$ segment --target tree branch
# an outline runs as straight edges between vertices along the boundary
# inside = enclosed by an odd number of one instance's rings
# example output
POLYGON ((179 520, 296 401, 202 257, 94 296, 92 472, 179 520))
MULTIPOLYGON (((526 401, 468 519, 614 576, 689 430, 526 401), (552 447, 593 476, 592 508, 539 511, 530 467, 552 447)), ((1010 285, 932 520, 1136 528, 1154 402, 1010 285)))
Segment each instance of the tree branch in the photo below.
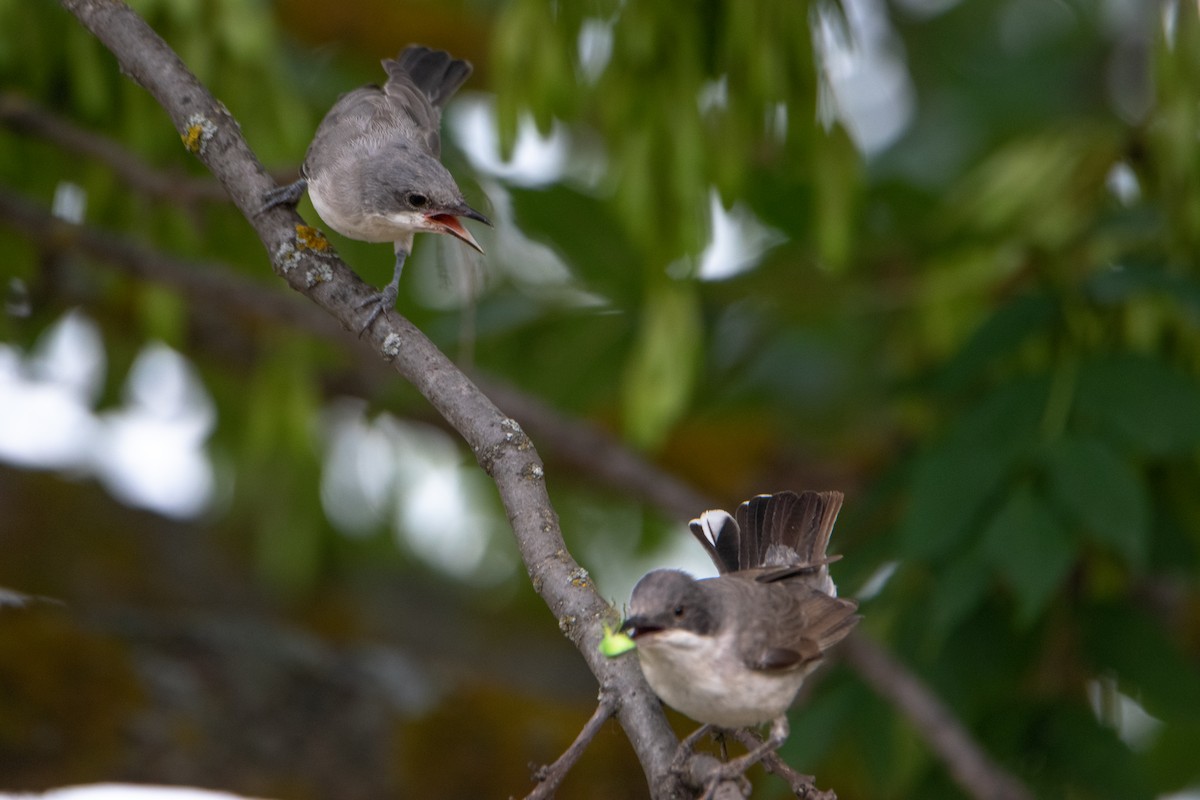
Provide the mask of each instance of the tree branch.
MULTIPOLYGON (((141 277, 172 286, 209 305, 254 319, 262 317, 293 326, 361 353, 355 339, 342 336, 328 316, 292 298, 236 276, 228 266, 181 261, 114 235, 64 222, 14 194, 0 189, 0 219, 6 219, 46 249, 72 249, 141 277)), ((585 422, 569 419, 546 404, 494 380, 479 377, 488 394, 509 413, 523 420, 536 437, 548 442, 553 456, 601 479, 604 483, 682 520, 717 503, 624 447, 609 434, 585 422)), ((994 797, 993 787, 1008 787, 1012 798, 1033 796, 1016 778, 991 761, 951 712, 915 675, 857 630, 840 650, 850 667, 904 715, 963 789, 978 800, 994 797)), ((359 372, 364 383, 369 382, 378 371, 364 363, 359 372)))
POLYGON ((554 797, 559 786, 566 775, 582 755, 602 726, 614 713, 619 704, 617 696, 610 690, 602 688, 599 703, 596 710, 570 747, 552 764, 541 767, 534 772, 538 786, 526 796, 525 800, 541 800, 554 797))
POLYGON ((945 763, 956 783, 976 800, 1033 800, 1033 793, 1013 776, 994 763, 974 741, 969 733, 940 699, 882 648, 864 635, 848 636, 842 646, 842 653, 863 679, 878 693, 886 698, 906 716, 936 755, 945 763))
POLYGON ((15 92, 4 92, 0 97, 0 123, 15 131, 41 138, 71 153, 92 158, 104 164, 128 185, 149 195, 190 205, 197 200, 223 202, 228 199, 222 186, 211 179, 191 177, 177 170, 157 170, 120 144, 99 134, 85 130, 39 106, 29 99, 15 92))
MULTIPOLYGON (((540 593, 603 686, 608 679, 625 688, 618 716, 639 757, 656 797, 671 796, 673 782, 666 773, 676 742, 655 699, 630 658, 608 661, 598 654, 599 621, 609 610, 565 548, 542 482, 541 461, 518 426, 506 417, 408 321, 391 312, 370 330, 369 344, 418 389, 472 447, 481 464, 496 481, 534 587, 540 593)), ((63 5, 116 54, 124 71, 163 104, 188 147, 210 168, 258 233, 278 273, 295 289, 329 312, 346 330, 357 331, 365 315, 359 309, 373 292, 344 265, 319 233, 303 225, 294 211, 283 208, 255 217, 262 197, 274 185, 242 138, 232 118, 191 75, 167 45, 133 12, 117 0, 63 0, 63 5)), ((1015 778, 993 763, 940 701, 916 677, 860 633, 854 633, 843 648, 849 663, 880 693, 905 714, 965 791, 977 798, 1027 798, 1033 795, 1015 778)), ((672 514, 685 518, 713 504, 691 488, 630 452, 600 430, 569 421, 537 401, 493 385, 505 408, 519 408, 532 429, 553 434, 548 439, 566 459, 672 514)), ((148 276, 186 287, 188 266, 176 271, 169 260, 111 237, 78 228, 75 243, 99 257, 125 258, 148 276)), ((246 312, 279 317, 306 329, 329 328, 291 305, 257 300, 274 294, 256 290, 245 305, 246 312)), ((1 202, 0 213, 25 218, 19 204, 1 202)), ((75 227, 52 219, 42 230, 48 235, 75 227)), ((204 286, 212 291, 222 291, 223 278, 204 286)), ((225 293, 226 302, 241 292, 225 293)))
MULTIPOLYGON (((380 317, 364 337, 397 372, 416 387, 467 442, 498 488, 532 584, 555 616, 563 633, 574 643, 601 685, 622 687, 618 718, 641 762, 654 796, 671 797, 674 783, 667 771, 676 741, 656 697, 651 693, 633 659, 606 659, 598 650, 602 621, 613 611, 597 594, 587 574, 568 553, 546 491, 543 466, 530 440, 515 421, 502 414, 443 353, 406 319, 392 312, 380 317)), ((254 228, 282 278, 336 318, 347 331, 358 331, 364 325, 373 293, 336 255, 321 233, 306 226, 293 209, 277 208, 258 215, 263 196, 275 186, 241 135, 236 122, 187 69, 167 44, 132 9, 118 0, 63 0, 63 5, 116 56, 124 73, 148 91, 168 113, 185 146, 206 164, 254 228)))

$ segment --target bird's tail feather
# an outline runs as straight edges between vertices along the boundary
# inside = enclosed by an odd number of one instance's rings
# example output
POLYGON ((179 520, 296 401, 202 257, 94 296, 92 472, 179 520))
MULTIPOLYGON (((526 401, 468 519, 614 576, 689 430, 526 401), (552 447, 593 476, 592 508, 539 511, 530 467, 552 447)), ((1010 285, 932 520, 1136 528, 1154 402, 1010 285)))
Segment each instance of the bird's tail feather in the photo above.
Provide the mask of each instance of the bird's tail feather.
POLYGON ((472 71, 472 65, 465 60, 453 58, 449 53, 418 45, 410 45, 402 51, 396 59, 387 59, 383 63, 390 79, 398 73, 407 75, 409 80, 428 97, 433 106, 440 108, 468 78, 472 71))
POLYGON ((806 491, 800 494, 785 491, 769 495, 759 495, 741 504, 734 517, 723 511, 708 511, 690 523, 690 529, 705 548, 721 573, 764 567, 780 567, 784 573, 772 576, 772 580, 806 571, 817 572, 832 560, 825 553, 843 498, 842 493, 834 491, 820 492, 806 491))

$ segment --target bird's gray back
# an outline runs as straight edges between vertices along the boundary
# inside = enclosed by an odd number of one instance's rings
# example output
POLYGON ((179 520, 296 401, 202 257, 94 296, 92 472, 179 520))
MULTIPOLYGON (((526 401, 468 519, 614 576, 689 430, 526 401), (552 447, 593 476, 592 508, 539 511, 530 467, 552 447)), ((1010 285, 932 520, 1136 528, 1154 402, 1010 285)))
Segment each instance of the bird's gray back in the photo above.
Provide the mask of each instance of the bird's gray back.
POLYGON ((436 159, 440 158, 440 131, 441 109, 449 98, 470 75, 471 65, 446 53, 419 46, 409 46, 395 59, 385 59, 382 64, 389 77, 384 86, 367 85, 342 95, 322 121, 306 154, 304 172, 307 178, 319 177, 325 170, 338 167, 338 158, 364 140, 370 142, 374 151, 387 142, 403 144, 436 159))

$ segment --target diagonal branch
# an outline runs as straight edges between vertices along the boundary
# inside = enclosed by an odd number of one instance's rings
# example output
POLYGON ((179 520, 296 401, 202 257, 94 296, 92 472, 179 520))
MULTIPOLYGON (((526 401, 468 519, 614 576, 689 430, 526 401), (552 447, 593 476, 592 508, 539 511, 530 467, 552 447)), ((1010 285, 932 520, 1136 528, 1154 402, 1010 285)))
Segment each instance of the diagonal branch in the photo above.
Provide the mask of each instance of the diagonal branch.
MULTIPOLYGON (((640 760, 655 797, 669 797, 672 783, 667 770, 676 742, 658 702, 632 659, 607 660, 598 650, 601 621, 613 612, 568 552, 546 490, 543 464, 529 439, 515 421, 503 415, 433 343, 403 317, 390 312, 377 320, 365 338, 386 362, 418 390, 465 439, 499 491, 532 584, 557 619, 562 632, 575 644, 601 685, 621 687, 617 716, 640 760)), ((122 71, 145 89, 165 108, 186 146, 206 164, 254 228, 280 276, 352 331, 361 330, 373 292, 338 258, 320 232, 306 226, 293 209, 279 208, 257 215, 262 199, 274 184, 245 141, 229 112, 197 81, 167 44, 128 6, 117 0, 63 0, 63 5, 117 57, 122 71)))
MULTIPOLYGON (((118 236, 64 222, 13 193, 0 189, 0 216, 47 249, 72 249, 136 275, 180 289, 207 305, 254 319, 265 318, 329 340, 337 340, 340 334, 331 318, 308 305, 238 276, 227 265, 184 262, 118 236)), ((716 506, 710 498, 621 445, 615 438, 588 423, 566 417, 539 400, 489 378, 477 377, 489 396, 513 416, 520 418, 537 438, 549 442, 552 456, 671 516, 685 519, 699 509, 716 506)), ((906 718, 963 789, 973 798, 1029 798, 1033 794, 988 757, 943 702, 901 663, 860 632, 854 632, 841 651, 848 665, 906 718)), ((360 370, 362 380, 368 383, 378 370, 364 362, 360 370)), ((349 350, 356 340, 341 335, 340 340, 349 350)))
MULTIPOLYGON (((566 550, 545 490, 540 459, 516 423, 504 416, 431 342, 403 318, 391 312, 370 330, 369 344, 420 391, 472 447, 481 465, 495 479, 533 584, 602 684, 623 687, 618 717, 639 756, 656 797, 670 794, 667 770, 676 742, 654 697, 631 659, 605 660, 598 652, 599 620, 610 611, 566 550)), ((167 111, 186 144, 209 167, 254 228, 270 254, 277 273, 336 319, 346 330, 357 331, 363 323, 361 307, 374 293, 341 262, 318 232, 302 225, 296 212, 281 208, 255 217, 263 195, 274 185, 242 138, 232 117, 195 79, 169 47, 130 8, 115 0, 63 0, 63 4, 117 56, 124 72, 150 92, 167 111)), ((1028 790, 989 759, 939 700, 893 658, 876 658, 869 642, 846 646, 847 659, 872 686, 906 714, 965 790, 975 797, 1030 797, 1028 790)), ((592 453, 585 465, 595 465, 598 454, 608 467, 599 474, 618 485, 629 485, 623 476, 639 474, 637 495, 679 516, 712 505, 676 479, 667 477, 595 430, 577 427, 576 451, 592 453)), ((571 426, 538 404, 511 394, 502 403, 511 410, 519 399, 530 420, 565 435, 571 426)))

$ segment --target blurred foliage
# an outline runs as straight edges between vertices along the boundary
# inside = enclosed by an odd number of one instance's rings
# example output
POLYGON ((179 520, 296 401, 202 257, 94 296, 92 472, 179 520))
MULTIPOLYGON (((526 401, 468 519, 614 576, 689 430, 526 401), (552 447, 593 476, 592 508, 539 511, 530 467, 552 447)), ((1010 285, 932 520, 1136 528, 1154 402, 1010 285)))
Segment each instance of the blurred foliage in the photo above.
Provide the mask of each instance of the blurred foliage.
MULTIPOLYGON (((475 294, 427 304, 421 275, 447 293, 469 268, 451 248, 419 240, 399 308, 445 348, 564 411, 606 426, 727 506, 761 490, 839 487, 848 495, 837 540, 839 584, 853 594, 883 565, 898 565, 890 582, 864 602, 865 626, 933 686, 992 754, 1046 797, 1146 799, 1200 784, 1200 461, 1200 22, 1195 4, 1017 0, 961 2, 722 0, 677 4, 519 0, 454 4, 227 0, 142 0, 134 4, 230 109, 267 166, 285 171, 299 163, 316 122, 341 90, 380 78, 376 61, 413 39, 448 48, 477 64, 467 92, 493 91, 500 146, 510 152, 524 120, 567 133, 572 170, 548 186, 477 176, 448 134, 446 159, 469 195, 507 204, 526 249, 492 245, 475 294), (726 209, 740 203, 780 237, 750 269, 719 281, 700 277, 713 192, 726 209), (891 58, 892 71, 859 73, 859 91, 907 121, 893 141, 864 153, 861 142, 884 117, 856 117, 843 71, 874 56, 891 58), (568 292, 547 292, 548 277, 531 273, 532 244, 566 265, 568 292)), ((194 361, 215 401, 220 421, 210 445, 226 494, 203 525, 292 610, 368 569, 410 575, 428 568, 383 536, 352 540, 337 533, 321 508, 322 415, 333 398, 354 393, 399 416, 430 416, 411 388, 364 381, 340 349, 259 320, 233 320, 170 289, 49 252, 2 228, 3 272, 28 284, 33 314, 0 318, 0 339, 25 348, 69 305, 82 305, 104 332, 109 368, 100 407, 116 403, 123 374, 147 339, 163 339, 194 361)), ((152 164, 201 174, 158 108, 66 14, 50 4, 0 0, 0 82, 79 125, 113 138, 152 164)), ((224 261, 233 274, 281 290, 245 220, 223 205, 183 208, 133 193, 104 167, 0 127, 0 184, 45 204, 63 179, 86 189, 88 221, 187 259, 224 261)), ((785 755, 844 798, 957 797, 957 790, 900 717, 844 670, 830 670, 794 723, 785 755)), ((570 542, 584 561, 618 553, 632 562, 681 530, 651 510, 551 461, 547 475, 570 542)), ((516 569, 475 611, 496 626, 552 624, 516 569)), ((441 751, 428 743, 463 725, 462 707, 447 706, 403 730, 417 741, 399 763, 432 763, 441 751)), ((380 283, 392 261, 386 247, 334 240, 367 281, 380 283)), ((35 593, 50 578, 0 569, 0 584, 35 593)), ((478 718, 499 727, 530 704, 489 703, 478 718)), ((92 605, 106 586, 54 584, 55 591, 92 605)), ((488 772, 519 762, 521 746, 506 741, 488 772)))

